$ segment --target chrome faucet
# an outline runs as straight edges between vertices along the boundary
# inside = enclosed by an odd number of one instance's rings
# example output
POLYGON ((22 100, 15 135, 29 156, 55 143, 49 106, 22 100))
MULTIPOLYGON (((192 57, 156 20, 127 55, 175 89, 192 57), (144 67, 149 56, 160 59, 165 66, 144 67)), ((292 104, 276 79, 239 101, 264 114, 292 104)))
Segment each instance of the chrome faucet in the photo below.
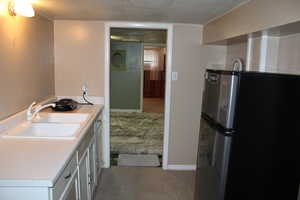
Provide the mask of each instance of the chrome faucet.
POLYGON ((34 108, 33 106, 37 103, 35 102, 33 102, 29 107, 27 110, 27 119, 28 121, 32 121, 39 112, 44 109, 48 107, 55 107, 56 105, 57 104, 53 103, 42 105, 40 105, 34 108))

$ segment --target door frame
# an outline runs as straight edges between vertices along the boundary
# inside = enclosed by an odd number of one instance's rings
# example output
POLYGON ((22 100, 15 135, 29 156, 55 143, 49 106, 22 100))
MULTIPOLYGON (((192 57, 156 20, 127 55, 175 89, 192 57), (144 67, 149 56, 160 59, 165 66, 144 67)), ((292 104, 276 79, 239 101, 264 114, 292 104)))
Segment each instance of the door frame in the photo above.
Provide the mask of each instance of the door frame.
POLYGON ((141 81, 140 85, 141 83, 140 94, 140 108, 139 112, 143 112, 143 107, 144 107, 143 103, 144 93, 144 43, 141 43, 141 81))
POLYGON ((125 28, 158 29, 162 29, 167 30, 167 48, 166 61, 165 94, 164 117, 164 127, 163 150, 163 169, 168 169, 168 161, 169 139, 170 132, 171 102, 171 88, 172 66, 173 42, 173 24, 165 23, 157 23, 135 22, 105 22, 105 31, 104 38, 105 46, 104 48, 105 52, 104 75, 104 120, 104 130, 103 141, 104 151, 103 153, 104 167, 109 168, 110 166, 110 66, 110 28, 125 28))

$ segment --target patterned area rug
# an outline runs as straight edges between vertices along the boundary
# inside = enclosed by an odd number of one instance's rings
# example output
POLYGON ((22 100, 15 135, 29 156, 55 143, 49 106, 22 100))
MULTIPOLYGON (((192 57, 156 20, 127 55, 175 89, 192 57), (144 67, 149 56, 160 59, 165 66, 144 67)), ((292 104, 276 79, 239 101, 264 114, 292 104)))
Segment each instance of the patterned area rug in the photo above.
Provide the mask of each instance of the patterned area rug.
POLYGON ((115 112, 111 112, 111 123, 110 127, 111 137, 111 154, 153 154, 162 155, 163 147, 163 131, 164 117, 162 113, 139 113, 115 112))

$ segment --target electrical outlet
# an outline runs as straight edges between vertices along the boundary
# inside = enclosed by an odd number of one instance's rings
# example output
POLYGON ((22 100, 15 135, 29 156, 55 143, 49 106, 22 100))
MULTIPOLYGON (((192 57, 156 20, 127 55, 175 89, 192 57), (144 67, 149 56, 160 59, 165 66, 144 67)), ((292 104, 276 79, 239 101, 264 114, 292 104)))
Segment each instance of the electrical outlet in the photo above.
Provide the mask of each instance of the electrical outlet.
POLYGON ((83 84, 82 88, 83 94, 84 92, 86 96, 88 93, 88 89, 85 84, 84 86, 83 84))

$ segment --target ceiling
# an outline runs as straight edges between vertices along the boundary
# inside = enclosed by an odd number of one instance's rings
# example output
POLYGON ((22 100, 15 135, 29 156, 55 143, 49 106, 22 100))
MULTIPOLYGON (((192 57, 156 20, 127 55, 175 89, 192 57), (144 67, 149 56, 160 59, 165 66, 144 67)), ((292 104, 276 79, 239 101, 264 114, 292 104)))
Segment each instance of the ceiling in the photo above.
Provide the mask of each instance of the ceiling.
POLYGON ((154 43, 165 44, 166 42, 167 36, 167 32, 166 30, 152 29, 135 29, 117 28, 112 28, 111 31, 111 39, 117 41, 130 41, 148 43, 154 43))
POLYGON ((221 15, 227 11, 240 4, 250 0, 36 0, 34 7, 37 13, 50 19, 66 19, 89 20, 105 20, 128 21, 143 21, 160 22, 183 23, 203 24, 211 19, 221 15))

